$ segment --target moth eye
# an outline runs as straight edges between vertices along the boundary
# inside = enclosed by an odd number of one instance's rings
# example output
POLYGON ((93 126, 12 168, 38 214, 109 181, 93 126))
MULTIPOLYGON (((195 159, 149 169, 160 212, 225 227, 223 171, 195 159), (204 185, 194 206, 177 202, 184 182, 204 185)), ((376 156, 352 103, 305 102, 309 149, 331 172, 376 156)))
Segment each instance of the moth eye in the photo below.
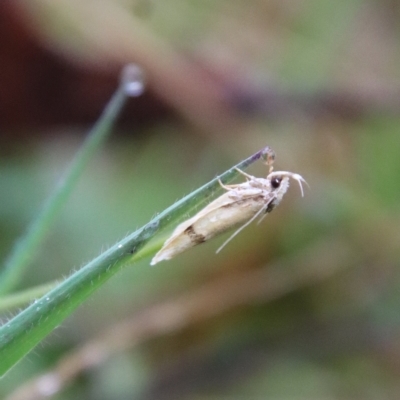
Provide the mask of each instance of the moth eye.
POLYGON ((281 184, 282 178, 278 177, 276 177, 271 180, 271 184, 272 188, 276 189, 279 188, 280 184, 281 184))

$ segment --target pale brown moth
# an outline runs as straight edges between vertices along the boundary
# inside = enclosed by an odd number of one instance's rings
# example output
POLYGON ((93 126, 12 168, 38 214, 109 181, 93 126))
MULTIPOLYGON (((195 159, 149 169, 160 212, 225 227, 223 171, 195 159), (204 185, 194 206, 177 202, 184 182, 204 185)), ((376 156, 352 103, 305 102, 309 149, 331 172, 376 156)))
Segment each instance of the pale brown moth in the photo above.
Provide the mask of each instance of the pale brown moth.
POLYGON ((258 217, 261 216, 260 221, 280 203, 289 186, 289 178, 296 180, 299 184, 302 196, 303 192, 302 182, 307 183, 300 174, 284 171, 273 171, 272 163, 274 159, 273 155, 267 158, 267 163, 270 167, 269 172, 266 178, 258 178, 237 169, 246 178, 246 182, 232 185, 225 185, 220 182, 221 187, 227 191, 213 201, 194 216, 178 225, 161 249, 154 257, 151 262, 151 266, 163 260, 168 260, 192 247, 202 243, 230 229, 241 225, 217 251, 217 253, 235 236, 258 217))

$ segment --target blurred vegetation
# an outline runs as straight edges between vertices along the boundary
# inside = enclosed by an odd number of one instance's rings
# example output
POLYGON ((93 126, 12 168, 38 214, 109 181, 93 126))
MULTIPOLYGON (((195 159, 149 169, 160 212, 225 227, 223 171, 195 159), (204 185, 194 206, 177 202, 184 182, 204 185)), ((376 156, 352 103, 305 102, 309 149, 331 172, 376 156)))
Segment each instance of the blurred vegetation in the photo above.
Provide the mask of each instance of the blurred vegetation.
MULTIPOLYGON (((115 276, 51 336, 1 380, 0 398, 17 399, 43 398, 51 393, 56 399, 156 399, 329 398, 397 399, 400 393, 399 308, 400 204, 397 183, 400 179, 400 150, 399 7, 396 1, 261 0, 241 1, 136 0, 89 2, 74 0, 5 1, 2 6, 25 29, 36 50, 74 74, 48 73, 52 61, 33 64, 32 45, 24 47, 18 35, 20 69, 4 67, 4 76, 27 76, 15 87, 14 107, 29 108, 22 125, 5 114, 0 164, 1 205, 0 209, 1 253, 5 260, 16 237, 24 230, 80 145, 82 135, 107 101, 107 91, 122 65, 134 61, 144 68, 149 90, 144 99, 132 100, 123 124, 90 165, 39 254, 32 262, 17 290, 28 289, 66 276, 97 254, 151 219, 156 213, 263 146, 270 145, 277 153, 275 168, 300 173, 311 184, 303 200, 293 187, 280 205, 262 224, 250 226, 216 256, 215 251, 225 236, 150 269, 149 258, 115 276), (17 103, 17 95, 30 86, 30 102, 17 103), (47 104, 41 100, 54 92, 47 104), (47 84, 28 86, 29 81, 47 84)), ((257 176, 266 175, 265 167, 260 162, 248 171, 257 176)), ((2 314, 3 322, 19 310, 12 309, 2 314)))

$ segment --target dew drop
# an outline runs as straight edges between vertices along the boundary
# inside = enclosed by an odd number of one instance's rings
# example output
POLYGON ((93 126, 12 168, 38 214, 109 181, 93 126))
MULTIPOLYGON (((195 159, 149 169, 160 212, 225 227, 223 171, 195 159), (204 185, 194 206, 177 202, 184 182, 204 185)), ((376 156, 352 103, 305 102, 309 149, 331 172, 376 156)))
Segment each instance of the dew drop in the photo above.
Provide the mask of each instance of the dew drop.
POLYGON ((139 96, 144 92, 145 86, 145 82, 143 70, 135 64, 127 64, 123 69, 121 75, 121 83, 123 86, 125 92, 127 96, 135 97, 139 96))
POLYGON ((275 152, 268 146, 266 146, 261 152, 261 157, 266 161, 267 165, 272 166, 273 163, 275 159, 275 152))

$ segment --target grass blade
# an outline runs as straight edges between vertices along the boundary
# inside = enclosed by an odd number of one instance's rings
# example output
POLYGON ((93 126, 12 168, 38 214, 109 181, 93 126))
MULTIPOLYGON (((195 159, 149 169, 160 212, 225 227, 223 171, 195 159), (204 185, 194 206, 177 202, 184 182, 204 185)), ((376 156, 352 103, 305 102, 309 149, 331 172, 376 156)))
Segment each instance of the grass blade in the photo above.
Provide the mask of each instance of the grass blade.
POLYGON ((128 97, 140 94, 142 93, 137 91, 139 87, 133 85, 136 79, 141 79, 138 75, 138 67, 129 64, 122 72, 121 81, 119 87, 111 99, 97 122, 91 130, 72 163, 54 191, 47 200, 35 219, 31 223, 26 232, 16 243, 10 254, 6 260, 0 275, 0 295, 8 292, 16 286, 33 255, 43 241, 51 225, 72 191, 87 164, 92 157, 111 132, 112 127, 128 97))
POLYGON ((125 265, 142 257, 146 250, 140 251, 156 234, 166 227, 175 223, 183 216, 209 201, 212 196, 221 190, 218 179, 224 182, 230 181, 239 174, 235 168, 244 169, 260 158, 270 154, 270 148, 265 148, 246 159, 174 204, 156 217, 140 229, 134 232, 83 267, 6 323, 0 329, 0 376, 4 374, 53 330, 82 303, 91 293, 102 285, 125 265))

